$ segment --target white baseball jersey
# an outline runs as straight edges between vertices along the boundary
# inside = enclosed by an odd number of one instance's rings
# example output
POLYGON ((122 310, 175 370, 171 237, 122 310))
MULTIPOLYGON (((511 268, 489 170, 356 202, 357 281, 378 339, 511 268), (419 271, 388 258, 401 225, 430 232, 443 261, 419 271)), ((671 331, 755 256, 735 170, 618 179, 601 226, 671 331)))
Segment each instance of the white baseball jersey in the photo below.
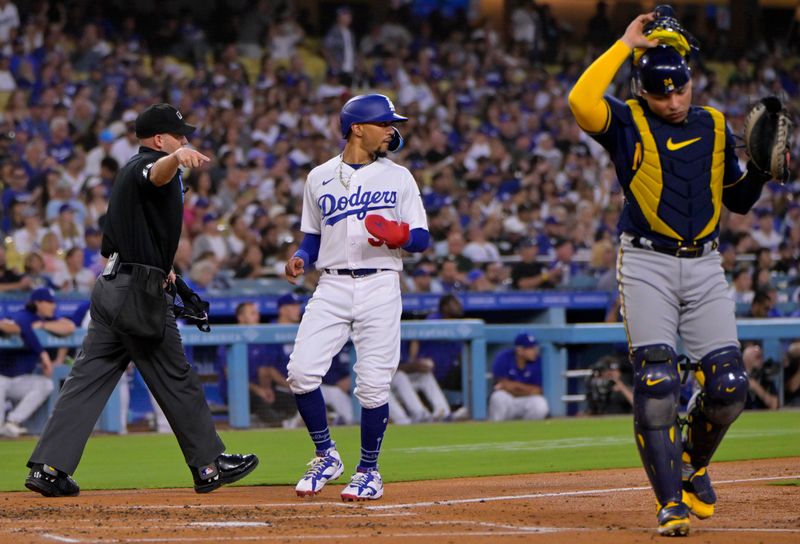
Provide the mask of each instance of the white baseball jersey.
POLYGON ((364 224, 364 218, 369 214, 378 214, 388 219, 409 224, 410 229, 421 228, 427 229, 427 219, 417 184, 408 170, 386 158, 381 158, 356 170, 343 162, 340 155, 311 170, 307 178, 304 195, 301 229, 306 234, 320 234, 321 244, 316 267, 320 269, 361 269, 366 268, 402 270, 401 251, 389 249, 385 244, 373 245, 368 241, 371 237, 364 224))

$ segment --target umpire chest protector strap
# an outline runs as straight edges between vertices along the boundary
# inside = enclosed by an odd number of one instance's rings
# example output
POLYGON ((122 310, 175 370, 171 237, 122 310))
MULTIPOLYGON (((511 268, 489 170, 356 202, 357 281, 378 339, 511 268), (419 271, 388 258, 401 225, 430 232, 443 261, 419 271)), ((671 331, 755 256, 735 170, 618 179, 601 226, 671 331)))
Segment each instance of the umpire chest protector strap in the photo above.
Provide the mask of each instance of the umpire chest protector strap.
POLYGON ((638 100, 628 100, 628 105, 641 139, 635 150, 633 168, 636 172, 631 180, 629 189, 650 230, 688 245, 692 245, 713 233, 717 226, 721 209, 726 137, 724 115, 712 108, 692 108, 689 113, 689 122, 678 125, 669 124, 646 112, 638 100))

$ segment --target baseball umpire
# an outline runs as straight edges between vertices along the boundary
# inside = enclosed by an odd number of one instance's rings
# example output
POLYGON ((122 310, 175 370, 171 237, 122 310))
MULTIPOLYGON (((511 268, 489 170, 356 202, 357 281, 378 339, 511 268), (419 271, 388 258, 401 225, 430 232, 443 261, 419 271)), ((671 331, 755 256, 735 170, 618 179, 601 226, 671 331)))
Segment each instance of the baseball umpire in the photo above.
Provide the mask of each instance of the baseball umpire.
POLYGON ((408 119, 397 114, 391 101, 380 93, 355 96, 343 106, 340 116, 342 136, 347 140, 343 153, 310 171, 305 187, 301 225, 304 236, 301 247, 285 266, 286 277, 292 282, 309 266, 315 263, 323 274, 302 318, 288 366, 288 381, 317 452, 296 488, 298 496, 311 496, 320 492, 327 482, 339 477, 345 469, 329 433, 324 399, 320 386, 332 360, 351 336, 356 349, 357 361, 354 367, 356 386, 354 393, 361 405, 361 458, 354 475, 341 494, 343 500, 375 500, 383 496, 383 485, 377 461, 389 416, 388 403, 392 378, 398 366, 400 354, 400 322, 402 307, 399 273, 402 269, 401 251, 418 252, 427 249, 430 240, 425 212, 416 182, 408 170, 385 158, 387 151, 397 151, 403 142, 394 124, 408 119))
POLYGON ((733 301, 725 295, 727 286, 716 245, 722 204, 734 213, 745 214, 760 196, 763 184, 771 178, 786 180, 788 159, 787 119, 773 103, 759 105, 752 123, 770 125, 773 131, 747 131, 751 159, 743 175, 736 158, 734 138, 722 113, 713 108, 692 106, 692 84, 689 58, 699 50, 695 41, 678 23, 670 6, 658 6, 654 12, 633 19, 621 39, 589 66, 570 93, 569 104, 581 128, 608 150, 626 199, 620 219, 621 246, 618 257, 618 280, 634 375, 634 439, 658 503, 658 534, 672 536, 689 534, 690 512, 700 519, 712 516, 716 499, 706 467, 726 432, 744 408, 748 383, 737 336, 733 301), (679 334, 692 361, 699 361, 697 375, 701 390, 690 405, 686 438, 682 440, 677 414, 681 381, 677 365, 676 344, 679 334), (633 99, 624 102, 602 94, 633 52, 633 99))
MULTIPOLYGON (((180 167, 194 168, 209 160, 187 146, 187 137, 196 128, 186 123, 179 111, 169 104, 157 104, 147 108, 136 119, 135 128, 142 147, 118 173, 111 194, 104 230, 102 252, 109 260, 91 295, 91 322, 80 353, 61 391, 57 404, 29 461, 30 472, 25 487, 49 497, 78 495, 79 487, 70 476, 76 469, 96 420, 129 362, 133 360, 171 425, 194 479, 195 492, 204 493, 242 478, 254 470, 258 463, 256 455, 228 455, 216 431, 197 374, 186 360, 173 309, 172 285, 177 282, 179 294, 187 307, 199 300, 171 270, 182 228, 183 190, 180 167)), ((207 314, 198 319, 198 327, 207 328, 207 314)))

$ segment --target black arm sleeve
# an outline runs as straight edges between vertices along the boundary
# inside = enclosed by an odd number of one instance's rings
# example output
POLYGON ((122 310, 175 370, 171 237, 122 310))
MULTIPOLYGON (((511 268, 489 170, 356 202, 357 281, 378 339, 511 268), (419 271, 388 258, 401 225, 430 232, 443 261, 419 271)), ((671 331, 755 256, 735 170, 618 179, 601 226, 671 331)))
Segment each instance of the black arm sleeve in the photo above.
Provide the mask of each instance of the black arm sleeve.
POLYGON ((762 172, 752 163, 748 162, 747 169, 740 179, 732 184, 723 188, 722 201, 726 208, 735 213, 742 214, 746 214, 760 197, 764 183, 770 180, 771 176, 762 172))

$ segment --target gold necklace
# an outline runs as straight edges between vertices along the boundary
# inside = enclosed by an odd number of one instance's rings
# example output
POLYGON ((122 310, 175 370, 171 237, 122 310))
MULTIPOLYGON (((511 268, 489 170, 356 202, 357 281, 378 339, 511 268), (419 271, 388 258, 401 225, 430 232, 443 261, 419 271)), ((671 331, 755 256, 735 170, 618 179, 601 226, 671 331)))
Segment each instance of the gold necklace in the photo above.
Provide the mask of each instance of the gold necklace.
POLYGON ((345 181, 342 171, 344 164, 343 155, 337 168, 339 180, 345 190, 349 192, 350 188, 350 181, 356 171, 365 168, 371 164, 376 160, 374 156, 368 163, 366 163, 358 169, 353 168, 353 170, 345 181))

